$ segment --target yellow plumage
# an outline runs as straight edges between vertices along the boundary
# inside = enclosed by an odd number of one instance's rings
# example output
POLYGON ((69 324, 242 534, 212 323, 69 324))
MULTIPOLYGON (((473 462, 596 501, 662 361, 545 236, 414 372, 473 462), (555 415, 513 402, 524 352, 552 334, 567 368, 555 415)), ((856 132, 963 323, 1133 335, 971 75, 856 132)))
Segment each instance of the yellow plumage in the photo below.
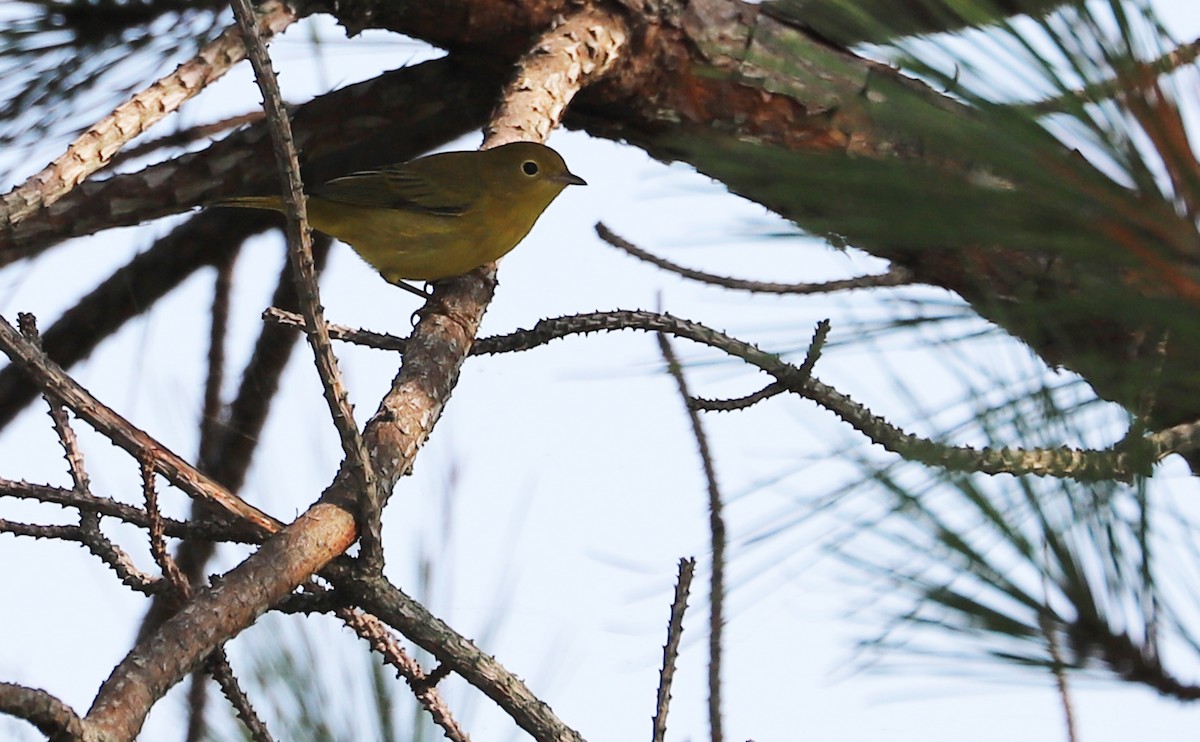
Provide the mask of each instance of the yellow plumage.
MULTIPOLYGON (((569 171, 560 154, 542 144, 518 142, 482 151, 440 153, 378 170, 360 172, 334 179, 313 189, 307 200, 309 221, 314 228, 348 244, 389 282, 397 283, 403 279, 434 280, 462 274, 509 253, 528 233, 540 215, 566 186, 587 184, 569 171)), ((284 211, 281 197, 277 196, 230 198, 215 205, 284 211)))

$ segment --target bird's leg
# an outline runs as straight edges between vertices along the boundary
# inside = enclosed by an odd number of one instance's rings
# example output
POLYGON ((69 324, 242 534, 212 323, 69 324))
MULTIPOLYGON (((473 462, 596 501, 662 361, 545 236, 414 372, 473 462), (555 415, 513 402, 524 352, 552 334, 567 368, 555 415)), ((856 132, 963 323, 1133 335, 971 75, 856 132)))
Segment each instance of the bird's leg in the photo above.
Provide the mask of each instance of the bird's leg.
POLYGON ((383 276, 387 281, 393 285, 403 289, 427 301, 432 295, 432 291, 427 289, 421 289, 401 279, 391 280, 387 276, 383 276))

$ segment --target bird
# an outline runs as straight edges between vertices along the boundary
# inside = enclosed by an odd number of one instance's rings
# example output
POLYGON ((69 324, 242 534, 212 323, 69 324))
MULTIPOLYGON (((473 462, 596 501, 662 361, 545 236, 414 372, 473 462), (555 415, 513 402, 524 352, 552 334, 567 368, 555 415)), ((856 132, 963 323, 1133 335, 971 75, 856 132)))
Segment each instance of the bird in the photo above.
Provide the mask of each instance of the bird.
MULTIPOLYGON (((486 150, 437 153, 406 162, 338 177, 311 189, 306 202, 310 226, 349 245, 388 282, 425 296, 403 280, 434 281, 459 275, 504 256, 520 243, 553 200, 569 185, 587 185, 584 179, 570 172, 561 155, 549 147, 535 142, 514 142, 486 150)), ((217 201, 216 206, 286 211, 281 196, 242 196, 217 201)))

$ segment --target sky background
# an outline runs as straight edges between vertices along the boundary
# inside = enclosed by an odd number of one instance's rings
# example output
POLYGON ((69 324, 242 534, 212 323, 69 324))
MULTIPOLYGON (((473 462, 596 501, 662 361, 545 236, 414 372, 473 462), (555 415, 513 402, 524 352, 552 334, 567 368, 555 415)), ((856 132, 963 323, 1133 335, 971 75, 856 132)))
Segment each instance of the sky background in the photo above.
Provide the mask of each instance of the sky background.
MULTIPOLYGON (((677 560, 690 554, 700 558, 669 722, 671 740, 705 739, 707 520, 705 487, 684 409, 649 334, 625 333, 558 341, 528 353, 470 360, 441 423, 384 514, 389 577, 527 681, 561 718, 590 739, 647 739, 677 560), (418 577, 421 555, 433 558, 434 580, 426 590, 418 577)), ((655 270, 602 244, 592 230, 598 220, 640 246, 693 268, 773 281, 815 281, 881 271, 883 264, 851 251, 836 251, 684 166, 659 164, 631 147, 559 130, 549 142, 590 185, 565 191, 522 245, 502 262, 499 288, 481 335, 530 327, 540 318, 601 309, 665 309, 775 350, 802 352, 816 322, 830 317, 834 329, 816 375, 912 432, 927 434, 971 415, 965 383, 995 374, 1015 384, 1050 375, 1025 347, 1000 337, 980 338, 957 359, 917 332, 867 340, 864 325, 921 311, 915 302, 960 304, 946 292, 922 288, 801 298, 750 295, 701 286, 655 270)), ((801 400, 778 398, 744 412, 704 416, 725 493, 731 540, 724 707, 729 740, 1064 740, 1061 708, 1049 676, 938 660, 898 674, 864 671, 854 643, 878 635, 864 578, 819 548, 842 524, 831 515, 756 541, 806 504, 862 476, 842 451, 888 461, 827 412, 801 400)), ((0 593, 16 599, 0 602, 0 679, 48 688, 81 712, 130 645, 146 604, 81 549, 0 535, 0 593)), ((73 373, 93 393, 185 457, 195 456, 213 275, 206 270, 109 340, 73 373)), ((284 521, 303 511, 330 481, 341 457, 306 346, 298 345, 243 495, 284 521)), ((168 219, 63 245, 35 261, 0 271, 0 315, 34 311, 44 329, 76 299, 176 223, 168 219)), ((295 102, 429 56, 427 48, 378 31, 348 42, 327 18, 295 26, 271 47, 288 100, 295 102), (311 33, 324 39, 314 54, 311 33)), ((1195 729, 1195 711, 1135 686, 1076 680, 1073 689, 1081 740, 1180 739, 1195 729)), ((417 299, 389 286, 344 246, 336 246, 321 285, 329 321, 404 335, 417 299)), ((361 644, 333 620, 271 616, 230 644, 234 668, 246 667, 256 644, 304 628, 318 652, 319 681, 348 704, 367 704, 361 644)), ((238 260, 228 350, 231 369, 244 364, 284 256, 279 237, 257 239, 238 260)), ((43 405, 34 405, 0 435, 0 477, 64 484, 68 477, 43 405)), ((399 357, 375 350, 337 346, 360 424, 370 416, 395 373, 399 357)), ((253 109, 260 99, 245 65, 190 103, 157 134, 253 109)), ((766 379, 714 354, 677 342, 695 395, 737 396, 757 389, 766 379)), ((138 501, 138 467, 80 424, 95 492, 138 501)), ((445 690, 476 741, 520 739, 507 718, 459 682, 445 690)), ((1155 473, 1153 496, 1190 511, 1200 489, 1175 460, 1155 473)), ((150 716, 143 739, 178 739, 184 701, 178 687, 150 716)), ((64 141, 47 141, 27 152, 0 154, 15 184, 61 152, 64 141)), ((1155 4, 1178 39, 1200 37, 1200 14, 1184 0, 1155 4)), ((4 500, 4 518, 41 522, 64 517, 57 511, 4 500)), ((1106 442, 1121 436, 1120 417, 1110 409, 1097 435, 1106 442)), ((0 720, 0 736, 35 740, 28 728, 0 720)), ((851 509, 868 513, 882 503, 860 492, 851 509)), ((186 513, 184 497, 163 492, 170 513, 186 513)), ((220 568, 236 565, 244 551, 222 549, 220 568)), ((138 550, 138 535, 109 525, 109 530, 138 550)), ((1195 124, 1195 74, 1185 80, 1195 124)), ((135 555, 144 569, 152 566, 143 546, 135 555)), ((1197 667, 1172 667, 1184 677, 1196 677, 1197 667)), ((447 148, 475 148, 478 136, 447 148)), ((227 399, 239 380, 227 378, 227 399)))

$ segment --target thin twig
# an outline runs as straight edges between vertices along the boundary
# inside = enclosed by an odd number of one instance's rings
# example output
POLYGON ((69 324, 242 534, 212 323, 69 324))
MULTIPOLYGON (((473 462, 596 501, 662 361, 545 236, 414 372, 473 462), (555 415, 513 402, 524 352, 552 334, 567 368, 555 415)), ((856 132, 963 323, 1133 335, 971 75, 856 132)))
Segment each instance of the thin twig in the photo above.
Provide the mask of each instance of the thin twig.
POLYGON ((377 617, 349 608, 343 608, 336 611, 336 615, 349 627, 370 644, 372 648, 382 656, 385 662, 395 668, 433 720, 443 731, 444 736, 454 742, 469 742, 469 737, 454 718, 448 706, 436 687, 438 678, 424 672, 417 661, 410 656, 388 628, 377 617))
MULTIPOLYGON (((368 331, 328 322, 327 327, 331 339, 348 342, 373 348, 404 353, 408 345, 408 339, 387 334, 368 331)), ((262 320, 283 327, 288 327, 304 330, 305 320, 299 313, 272 306, 262 312, 262 320)), ((472 355, 479 354, 477 343, 471 350, 472 355)))
POLYGON ((283 104, 275 73, 256 23, 256 10, 248 0, 230 0, 244 39, 247 55, 254 69, 263 102, 281 184, 288 227, 289 256, 308 336, 329 409, 340 438, 346 461, 359 478, 362 558, 381 570, 383 557, 378 522, 383 499, 378 491, 376 475, 358 429, 327 330, 319 297, 306 204, 298 160, 288 115, 283 104))
POLYGON ((38 539, 48 539, 83 543, 84 535, 79 525, 44 525, 23 523, 0 518, 0 533, 10 533, 17 536, 23 536, 38 539))
POLYGON ((665 742, 667 715, 669 708, 671 688, 683 629, 683 619, 695 565, 694 558, 680 559, 675 593, 671 608, 667 639, 664 648, 663 660, 657 694, 656 711, 653 721, 652 742, 665 742))
MULTIPOLYGON (((140 528, 147 528, 149 523, 148 515, 138 507, 110 499, 89 494, 82 495, 70 489, 0 478, 0 495, 33 500, 94 512, 105 517, 111 517, 140 528)), ((164 533, 172 537, 184 539, 201 538, 236 543, 261 543, 263 536, 261 532, 255 533, 246 525, 223 523, 200 523, 162 518, 164 533)))
POLYGON ((708 706, 711 742, 720 742, 724 739, 721 709, 721 676, 724 620, 723 611, 725 592, 725 553, 727 542, 725 521, 723 515, 723 499, 717 479, 714 462, 706 433, 698 411, 691 404, 692 399, 682 367, 667 336, 659 332, 656 337, 669 374, 673 377, 685 406, 697 445, 707 485, 709 511, 710 545, 712 560, 710 579, 708 706))
MULTIPOLYGON (((689 408, 693 410, 708 411, 729 411, 747 408, 759 402, 788 391, 788 387, 776 380, 758 391, 740 398, 725 400, 711 400, 697 397, 688 399, 689 408)), ((799 374, 810 377, 822 351, 831 327, 829 319, 819 321, 803 363, 799 366, 799 374)))
POLYGON ((165 583, 139 570, 127 553, 89 530, 90 526, 85 515, 81 515, 81 525, 47 525, 23 523, 0 519, 0 533, 9 533, 15 536, 79 543, 100 559, 115 572, 122 583, 131 589, 151 597, 163 591, 165 583))
POLYGON ((154 481, 155 473, 153 464, 143 460, 141 470, 144 502, 149 519, 148 530, 150 550, 155 562, 171 585, 177 602, 181 604, 191 597, 192 592, 190 583, 182 573, 166 548, 161 514, 158 507, 157 492, 154 481))
POLYGON ((701 411, 715 411, 719 412, 740 410, 748 408, 758 403, 787 392, 788 388, 780 382, 771 382, 758 391, 737 398, 725 399, 709 399, 701 397, 696 397, 689 400, 689 407, 701 411))
POLYGON ((255 711, 247 695, 238 682, 226 655, 223 649, 216 649, 206 660, 205 669, 214 679, 235 710, 239 719, 245 726, 254 742, 273 742, 273 738, 266 725, 255 711))
POLYGON ((804 295, 845 291, 868 288, 893 287, 913 284, 914 279, 910 271, 897 265, 882 274, 816 283, 777 283, 734 278, 686 268, 651 253, 618 236, 602 223, 598 222, 594 227, 597 234, 602 240, 636 258, 683 277, 707 284, 756 293, 804 295))

